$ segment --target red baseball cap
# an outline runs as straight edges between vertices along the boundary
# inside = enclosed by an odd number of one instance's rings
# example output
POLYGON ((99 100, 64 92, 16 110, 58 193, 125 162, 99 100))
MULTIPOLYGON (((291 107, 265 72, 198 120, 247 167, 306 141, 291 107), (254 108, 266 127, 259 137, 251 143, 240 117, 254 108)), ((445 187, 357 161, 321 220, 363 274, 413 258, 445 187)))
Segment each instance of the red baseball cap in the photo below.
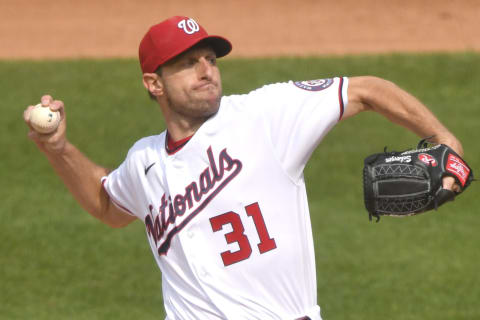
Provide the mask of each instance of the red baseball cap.
POLYGON ((232 49, 231 43, 226 39, 222 37, 208 34, 205 29, 201 26, 193 19, 182 16, 174 16, 151 27, 142 40, 139 47, 139 57, 141 68, 144 73, 153 73, 161 65, 202 41, 204 41, 210 44, 218 57, 222 57, 228 54, 232 49))

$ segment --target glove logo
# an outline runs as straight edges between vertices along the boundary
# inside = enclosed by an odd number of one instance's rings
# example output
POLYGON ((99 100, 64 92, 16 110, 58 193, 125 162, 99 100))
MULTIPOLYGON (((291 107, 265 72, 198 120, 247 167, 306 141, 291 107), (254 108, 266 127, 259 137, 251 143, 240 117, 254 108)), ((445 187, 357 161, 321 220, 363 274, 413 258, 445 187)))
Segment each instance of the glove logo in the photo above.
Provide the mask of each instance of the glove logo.
POLYGON ((470 172, 470 170, 466 164, 459 158, 453 155, 454 154, 449 154, 447 163, 446 170, 454 175, 458 178, 462 185, 462 187, 464 186, 466 182, 470 172))
POLYGON ((436 167, 438 163, 434 157, 430 155, 425 153, 422 153, 418 155, 418 159, 424 163, 430 166, 435 167, 436 167))
POLYGON ((409 155, 407 156, 393 156, 385 159, 385 163, 397 162, 404 163, 410 163, 411 161, 411 156, 409 155))

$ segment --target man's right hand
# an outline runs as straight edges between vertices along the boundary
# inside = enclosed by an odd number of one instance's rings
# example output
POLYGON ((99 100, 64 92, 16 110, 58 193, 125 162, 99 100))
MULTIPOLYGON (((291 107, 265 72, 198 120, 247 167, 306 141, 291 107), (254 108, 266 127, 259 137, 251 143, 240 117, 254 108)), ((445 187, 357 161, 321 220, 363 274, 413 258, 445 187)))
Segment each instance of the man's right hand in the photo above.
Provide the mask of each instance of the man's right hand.
POLYGON ((28 134, 28 137, 35 142, 40 150, 45 153, 52 153, 59 154, 63 152, 67 141, 66 134, 66 118, 63 101, 55 100, 49 95, 45 95, 41 97, 41 104, 44 106, 48 106, 53 111, 59 111, 61 118, 60 123, 57 129, 51 133, 47 134, 43 134, 36 132, 30 124, 29 119, 31 110, 35 107, 32 105, 27 107, 23 114, 24 120, 30 130, 28 134))

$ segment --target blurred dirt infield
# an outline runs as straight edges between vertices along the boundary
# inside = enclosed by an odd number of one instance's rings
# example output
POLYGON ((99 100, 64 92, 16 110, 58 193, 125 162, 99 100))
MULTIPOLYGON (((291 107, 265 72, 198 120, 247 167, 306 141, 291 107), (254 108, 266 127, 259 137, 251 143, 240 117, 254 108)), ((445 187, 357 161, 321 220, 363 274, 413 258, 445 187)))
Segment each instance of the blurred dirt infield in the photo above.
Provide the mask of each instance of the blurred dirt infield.
POLYGON ((329 0, 264 0, 176 0, 137 0, 0 0, 0 58, 33 58, 98 57, 136 57, 138 42, 150 25, 173 15, 188 15, 200 22, 210 33, 223 35, 231 40, 234 46, 232 56, 240 57, 293 55, 297 56, 335 54, 421 51, 419 52, 468 50, 480 52, 480 0, 329 0))

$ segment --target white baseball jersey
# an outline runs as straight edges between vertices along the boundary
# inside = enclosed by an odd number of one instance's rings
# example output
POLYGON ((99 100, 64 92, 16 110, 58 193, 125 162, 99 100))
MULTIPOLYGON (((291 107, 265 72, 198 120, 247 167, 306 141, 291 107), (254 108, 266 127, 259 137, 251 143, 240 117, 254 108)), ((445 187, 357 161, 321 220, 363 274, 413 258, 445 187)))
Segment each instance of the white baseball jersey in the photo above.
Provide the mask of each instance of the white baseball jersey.
POLYGON ((268 85, 247 94, 222 97, 218 113, 206 121, 181 149, 168 153, 166 147, 167 132, 139 140, 130 150, 124 162, 114 171, 102 179, 105 188, 114 203, 145 223, 148 240, 162 274, 163 295, 167 319, 240 319, 244 320, 261 319, 320 319, 320 309, 317 303, 316 272, 312 233, 303 170, 308 159, 325 134, 339 121, 347 104, 347 77, 321 80, 283 83, 268 85))

